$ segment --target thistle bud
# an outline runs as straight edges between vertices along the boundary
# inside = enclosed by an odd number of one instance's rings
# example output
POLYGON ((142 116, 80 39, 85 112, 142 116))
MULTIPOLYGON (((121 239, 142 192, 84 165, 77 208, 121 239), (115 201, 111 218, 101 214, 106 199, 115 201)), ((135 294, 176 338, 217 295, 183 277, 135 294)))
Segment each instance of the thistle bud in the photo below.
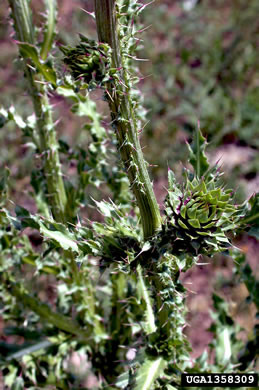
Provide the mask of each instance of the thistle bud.
POLYGON ((80 34, 81 42, 75 47, 71 47, 61 46, 60 48, 65 56, 63 60, 68 67, 71 72, 72 76, 77 80, 81 79, 88 84, 93 84, 103 86, 105 82, 109 80, 109 74, 111 59, 111 51, 110 47, 106 44, 100 44, 92 40, 87 39, 87 38, 80 34))
POLYGON ((198 178, 191 173, 186 171, 184 184, 180 187, 176 180, 172 171, 169 171, 169 185, 168 194, 165 203, 166 224, 165 231, 174 249, 180 251, 186 251, 195 254, 203 253, 207 255, 222 251, 229 247, 230 243, 226 233, 235 230, 240 216, 239 209, 233 204, 232 195, 232 190, 225 190, 219 183, 219 174, 210 170, 204 177, 198 178))

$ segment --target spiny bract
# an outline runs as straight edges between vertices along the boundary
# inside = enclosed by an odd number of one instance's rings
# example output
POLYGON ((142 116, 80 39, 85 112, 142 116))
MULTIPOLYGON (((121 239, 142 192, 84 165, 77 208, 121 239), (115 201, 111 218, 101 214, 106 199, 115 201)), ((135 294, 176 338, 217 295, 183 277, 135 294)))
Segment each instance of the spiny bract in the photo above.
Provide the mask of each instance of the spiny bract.
POLYGON ((241 217, 239 208, 232 203, 232 190, 225 190, 219 182, 220 175, 215 167, 207 172, 201 179, 186 170, 185 175, 185 182, 180 190, 180 187, 176 182, 173 172, 169 169, 169 185, 168 194, 165 203, 166 224, 165 227, 166 234, 175 250, 188 251, 194 254, 202 253, 209 255, 224 250, 231 245, 225 233, 235 229, 238 221, 241 217))
POLYGON ((77 47, 63 46, 60 47, 61 51, 64 53, 65 57, 63 61, 69 68, 73 77, 77 80, 82 80, 88 84, 90 88, 94 88, 97 86, 103 86, 105 82, 109 81, 109 72, 111 61, 111 50, 109 45, 103 43, 99 43, 89 39, 80 34, 81 43, 76 46, 77 47))

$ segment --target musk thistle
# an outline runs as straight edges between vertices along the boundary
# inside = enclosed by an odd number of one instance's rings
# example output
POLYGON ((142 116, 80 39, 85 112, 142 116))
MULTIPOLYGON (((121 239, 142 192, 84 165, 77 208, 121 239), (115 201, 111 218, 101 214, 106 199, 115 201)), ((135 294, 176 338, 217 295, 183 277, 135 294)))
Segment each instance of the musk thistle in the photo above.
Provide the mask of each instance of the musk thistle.
POLYGON ((244 209, 233 204, 233 191, 229 189, 225 190, 220 179, 221 175, 217 167, 210 168, 205 152, 206 142, 199 129, 196 136, 193 146, 189 146, 190 154, 190 161, 194 168, 194 173, 185 169, 184 176, 184 184, 177 184, 173 171, 169 170, 169 183, 168 194, 165 201, 165 213, 166 217, 159 245, 161 247, 170 245, 171 249, 171 253, 176 254, 183 252, 195 255, 201 254, 205 254, 209 256, 217 252, 222 252, 231 246, 227 233, 236 230, 242 220, 244 209))
POLYGON ((225 250, 231 245, 226 234, 227 232, 236 229, 238 221, 240 217, 238 208, 232 202, 232 190, 224 190, 219 183, 219 174, 214 174, 211 172, 199 179, 195 175, 191 181, 187 172, 182 191, 177 184, 172 171, 169 171, 169 184, 168 195, 165 202, 166 226, 167 234, 175 250, 182 250, 190 252, 194 254, 203 253, 208 255, 225 250))

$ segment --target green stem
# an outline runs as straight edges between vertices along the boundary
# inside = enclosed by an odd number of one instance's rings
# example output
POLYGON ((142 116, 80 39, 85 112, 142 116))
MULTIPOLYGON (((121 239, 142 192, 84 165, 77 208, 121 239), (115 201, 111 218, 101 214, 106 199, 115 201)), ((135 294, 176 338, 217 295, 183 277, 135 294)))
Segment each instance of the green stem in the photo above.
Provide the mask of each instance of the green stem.
POLYGON ((23 289, 16 284, 12 284, 10 287, 10 291, 12 295, 16 297, 19 301, 23 303, 24 306, 31 310, 38 315, 41 319, 65 332, 75 335, 83 339, 89 340, 89 333, 81 328, 72 320, 68 317, 58 313, 53 312, 48 305, 41 302, 37 299, 30 296, 30 295, 23 291, 23 289))
POLYGON ((118 35, 118 29, 116 17, 115 0, 95 0, 95 10, 98 34, 99 41, 109 44, 112 49, 112 67, 118 69, 118 75, 121 82, 119 83, 115 81, 107 86, 110 98, 109 103, 112 119, 116 125, 116 130, 121 156, 129 176, 130 183, 138 204, 140 211, 144 237, 146 239, 153 235, 161 226, 161 220, 158 203, 155 197, 147 169, 147 164, 144 159, 138 136, 138 123, 130 94, 130 85, 126 69, 125 69, 123 56, 118 35))
MULTIPOLYGON (((146 239, 155 234, 161 226, 161 219, 158 206, 149 177, 138 138, 138 123, 131 96, 131 87, 126 66, 126 59, 119 38, 119 32, 116 17, 116 0, 95 0, 95 11, 99 41, 109 44, 112 50, 112 67, 116 69, 119 82, 115 80, 107 86, 112 120, 116 124, 117 136, 122 159, 127 170, 130 182, 140 210, 144 235, 146 239)), ((184 320, 182 313, 184 306, 183 295, 174 275, 174 259, 165 259, 160 255, 155 262, 151 257, 139 261, 148 277, 147 282, 154 292, 152 301, 146 293, 146 281, 143 277, 141 267, 138 267, 138 278, 140 278, 143 298, 146 304, 148 319, 148 326, 145 331, 155 353, 159 353, 159 357, 164 356, 168 359, 174 360, 177 354, 185 354, 186 342, 182 331, 184 320), (167 274, 164 270, 164 264, 170 268, 167 274), (155 307, 154 314, 151 305, 155 301, 155 307), (179 345, 176 349, 175 345, 179 345)))
MULTIPOLYGON (((48 199, 54 219, 61 223, 66 221, 65 211, 67 200, 61 169, 58 150, 59 146, 56 137, 55 127, 53 123, 51 107, 48 99, 46 86, 41 76, 40 83, 36 83, 34 76, 34 72, 28 65, 28 59, 23 58, 25 74, 28 85, 29 93, 32 99, 33 105, 37 120, 37 126, 39 137, 40 154, 43 159, 43 164, 48 190, 48 199)), ((33 45, 35 44, 34 37, 34 31, 29 6, 28 0, 8 0, 12 11, 12 17, 14 21, 14 26, 16 33, 16 37, 20 42, 24 42, 33 45)))
POLYGON ((65 257, 69 260, 72 274, 72 278, 75 283, 78 287, 85 286, 83 291, 78 290, 74 295, 75 301, 84 305, 85 309, 81 310, 80 316, 83 321, 85 316, 90 317, 93 325, 92 333, 94 333, 97 338, 101 338, 106 337, 103 326, 101 323, 99 318, 96 312, 96 299, 89 274, 87 277, 81 272, 79 270, 72 252, 70 251, 65 251, 65 257))

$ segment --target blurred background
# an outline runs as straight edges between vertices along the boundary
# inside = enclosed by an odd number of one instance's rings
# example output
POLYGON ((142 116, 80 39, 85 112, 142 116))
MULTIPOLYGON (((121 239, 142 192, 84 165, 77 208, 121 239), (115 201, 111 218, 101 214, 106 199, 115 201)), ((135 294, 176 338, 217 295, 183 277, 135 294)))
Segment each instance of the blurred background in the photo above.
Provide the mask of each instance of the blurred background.
MULTIPOLYGON (((258 73, 259 65, 258 47, 259 41, 259 0, 157 0, 146 7, 141 16, 141 28, 147 27, 141 35, 143 41, 137 57, 149 60, 137 62, 142 76, 139 86, 144 95, 144 104, 147 111, 141 141, 146 159, 153 165, 150 169, 158 201, 162 204, 166 191, 168 166, 180 176, 187 157, 186 140, 191 141, 198 122, 209 143, 208 154, 212 164, 219 160, 225 175, 226 186, 234 189, 238 204, 259 190, 259 77, 258 73)), ((218 255, 214 260, 205 259, 208 264, 197 267, 181 277, 190 292, 188 299, 187 332, 192 342, 194 358, 201 354, 213 337, 207 330, 211 323, 210 310, 212 306, 211 294, 214 290, 228 301, 234 318, 244 329, 239 335, 247 339, 254 326, 255 306, 245 300, 248 294, 244 284, 235 282, 232 271, 233 262, 229 256, 218 255)), ((12 41, 13 31, 9 19, 8 1, 4 0, 0 9, 0 106, 8 107, 13 104, 21 116, 32 114, 32 106, 26 92, 25 82, 17 56, 17 45, 12 41)), ((35 204, 31 195, 30 174, 33 164, 33 154, 28 146, 23 143, 21 132, 10 122, 5 128, 0 128, 0 166, 9 166, 12 176, 12 200, 34 212, 35 204)), ((74 45, 78 42, 78 32, 96 40, 95 22, 93 18, 84 11, 93 12, 94 0, 58 0, 59 13, 57 31, 57 42, 74 45)), ((57 126, 60 137, 73 146, 79 142, 87 148, 87 139, 82 139, 80 133, 84 119, 71 115, 69 104, 60 96, 53 96, 52 102, 55 106, 55 120, 61 119, 57 126)), ((259 248, 256 238, 245 235, 236 238, 235 245, 243 250, 255 274, 259 276, 258 258, 259 248)), ((43 0, 31 0, 35 24, 40 25, 42 20, 43 0)), ((101 91, 91 93, 100 111, 107 116, 109 111, 101 98, 101 91)), ((57 58, 61 57, 56 48, 57 58)))

